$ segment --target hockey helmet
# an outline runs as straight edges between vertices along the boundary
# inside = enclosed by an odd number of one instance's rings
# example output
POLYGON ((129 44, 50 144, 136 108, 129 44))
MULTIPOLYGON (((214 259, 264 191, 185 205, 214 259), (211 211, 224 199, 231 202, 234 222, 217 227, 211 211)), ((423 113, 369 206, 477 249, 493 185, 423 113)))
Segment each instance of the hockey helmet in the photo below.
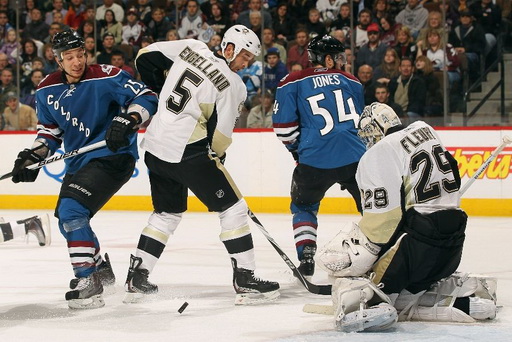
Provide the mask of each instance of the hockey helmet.
POLYGON ((221 48, 223 55, 225 50, 229 43, 234 44, 234 54, 232 58, 228 60, 228 63, 235 59, 238 54, 244 49, 250 52, 256 56, 259 56, 261 52, 261 45, 260 41, 258 37, 254 32, 243 25, 234 25, 227 30, 224 35, 223 39, 221 43, 221 48))
POLYGON ((52 42, 52 50, 55 56, 62 62, 62 52, 73 49, 80 48, 85 49, 85 42, 83 38, 75 30, 69 29, 64 31, 56 33, 53 37, 52 42))
POLYGON ((325 59, 326 55, 330 55, 333 60, 341 62, 341 66, 342 65, 346 64, 345 47, 340 41, 333 37, 329 35, 322 36, 317 36, 313 38, 310 42, 308 46, 308 56, 310 61, 314 64, 319 64, 325 66, 325 59))
POLYGON ((401 122, 398 116, 392 108, 384 103, 374 102, 373 103, 365 107, 358 123, 358 135, 368 149, 382 139, 392 127, 400 126, 401 122))

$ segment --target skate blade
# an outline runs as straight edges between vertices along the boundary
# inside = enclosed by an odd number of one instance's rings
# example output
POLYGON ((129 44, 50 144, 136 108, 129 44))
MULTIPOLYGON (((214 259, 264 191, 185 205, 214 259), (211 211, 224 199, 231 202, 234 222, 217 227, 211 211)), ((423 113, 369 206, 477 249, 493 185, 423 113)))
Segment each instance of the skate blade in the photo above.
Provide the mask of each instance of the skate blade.
POLYGON ((111 295, 115 294, 117 290, 116 289, 115 283, 113 283, 106 285, 106 284, 102 286, 104 286, 104 290, 103 294, 106 295, 111 295))
POLYGON ((381 309, 373 309, 372 308, 362 311, 352 312, 344 316, 342 320, 336 322, 336 329, 343 332, 351 332, 368 331, 373 332, 382 331, 390 328, 398 321, 398 315, 396 311, 391 309, 384 311, 381 309))
POLYGON ((137 292, 125 292, 125 296, 122 302, 126 304, 141 303, 150 301, 155 298, 156 293, 150 294, 145 294, 137 292))
POLYGON ((274 290, 276 291, 272 291, 264 293, 249 293, 237 294, 235 298, 235 305, 256 305, 271 302, 277 300, 280 296, 279 290, 274 290))
POLYGON ((99 294, 89 298, 83 299, 74 299, 68 300, 68 305, 70 309, 77 309, 81 310, 86 309, 91 309, 100 308, 106 305, 103 299, 101 294, 99 294))
POLYGON ((43 229, 45 236, 45 246, 50 246, 51 244, 51 229, 49 215, 47 214, 40 216, 41 221, 43 228, 43 229))

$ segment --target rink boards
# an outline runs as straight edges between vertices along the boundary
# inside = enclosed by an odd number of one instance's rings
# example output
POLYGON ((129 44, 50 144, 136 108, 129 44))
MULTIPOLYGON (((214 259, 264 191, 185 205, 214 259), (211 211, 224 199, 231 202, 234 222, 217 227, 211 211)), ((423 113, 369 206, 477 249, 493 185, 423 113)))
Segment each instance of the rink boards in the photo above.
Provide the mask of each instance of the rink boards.
MULTIPOLYGON (((270 129, 259 131, 246 131, 234 133, 232 146, 228 149, 226 167, 254 212, 285 213, 289 211, 289 191, 292 172, 295 164, 291 156, 270 129)), ((512 147, 508 146, 469 189, 462 200, 462 207, 471 215, 496 216, 512 216, 512 182, 511 169, 512 147)), ((458 161, 463 184, 471 177, 500 142, 504 135, 512 136, 512 128, 478 128, 460 129, 440 128, 438 131, 445 145, 458 161)), ((55 205, 61 181, 66 170, 62 161, 44 167, 35 183, 21 184, 14 184, 9 180, 0 181, 0 209, 52 209, 55 205)), ((122 210, 152 210, 147 173, 143 160, 139 159, 133 177, 106 206, 105 209, 122 210)), ((0 132, 0 156, 2 161, 0 169, 0 175, 10 172, 18 151, 31 146, 35 133, 25 133, 19 134, 0 132)), ((340 191, 339 186, 333 186, 327 193, 320 207, 322 213, 356 214, 355 206, 347 191, 340 191)), ((189 211, 206 211, 205 207, 190 193, 189 204, 189 211)), ((144 136, 140 133, 139 140, 144 136)))

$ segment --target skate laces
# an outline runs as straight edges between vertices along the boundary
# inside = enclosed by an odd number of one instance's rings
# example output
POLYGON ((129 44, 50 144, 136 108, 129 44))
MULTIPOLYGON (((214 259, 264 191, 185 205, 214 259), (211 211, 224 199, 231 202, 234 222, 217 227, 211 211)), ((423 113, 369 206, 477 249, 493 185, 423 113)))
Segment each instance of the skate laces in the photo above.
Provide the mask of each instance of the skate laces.
POLYGON ((89 275, 89 276, 81 278, 78 279, 78 283, 74 289, 75 290, 80 291, 85 289, 91 285, 92 279, 92 275, 89 275))

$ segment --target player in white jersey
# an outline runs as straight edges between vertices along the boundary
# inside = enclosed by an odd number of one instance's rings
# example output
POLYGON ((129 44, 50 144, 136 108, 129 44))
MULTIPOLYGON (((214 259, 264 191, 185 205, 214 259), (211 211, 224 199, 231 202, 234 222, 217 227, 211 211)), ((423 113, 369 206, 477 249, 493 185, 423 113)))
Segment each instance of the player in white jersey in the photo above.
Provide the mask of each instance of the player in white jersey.
POLYGON ((131 262, 125 288, 127 292, 125 302, 134 302, 144 295, 158 292, 158 287, 148 281, 148 277, 165 247, 169 236, 173 234, 187 208, 187 198, 189 189, 211 210, 219 213, 221 229, 220 239, 224 244, 231 258, 233 270, 233 285, 237 294, 235 304, 253 303, 276 299, 279 295, 279 284, 254 277, 255 263, 253 243, 247 220, 248 206, 223 165, 226 150, 230 144, 233 130, 247 95, 245 86, 236 72, 246 67, 251 59, 260 53, 261 47, 258 37, 243 25, 235 25, 226 32, 222 41, 220 54, 215 54, 202 42, 190 39, 152 44, 140 51, 136 60, 136 66, 143 80, 154 90, 160 94, 158 110, 147 130, 141 146, 146 150, 145 161, 148 167, 154 211, 141 235, 135 255, 131 255, 131 262))
MULTIPOLYGON (((359 162, 356 178, 362 197, 363 217, 337 247, 332 243, 320 257, 320 263, 331 275, 339 277, 359 277, 372 270, 371 279, 387 297, 384 302, 395 305, 401 319, 461 322, 469 322, 479 319, 494 318, 496 310, 493 281, 487 278, 470 277, 454 273, 460 263, 465 236, 467 216, 460 206, 460 178, 456 161, 443 145, 436 131, 424 121, 416 121, 405 128, 391 107, 377 102, 365 107, 359 123, 358 134, 365 143, 368 149, 359 162)), ((344 326, 346 303, 341 304, 355 288, 372 289, 367 278, 350 278, 357 286, 351 284, 347 290, 347 278, 338 278, 333 289, 333 298, 338 308, 338 326, 344 326)), ((373 303, 375 291, 368 291, 364 302, 373 303)), ((359 305, 359 289, 354 299, 359 305)), ((386 314, 389 307, 379 312, 386 314)), ((393 321, 388 321, 383 324, 387 326, 393 321)), ((384 323, 377 319, 377 324, 384 323)))

